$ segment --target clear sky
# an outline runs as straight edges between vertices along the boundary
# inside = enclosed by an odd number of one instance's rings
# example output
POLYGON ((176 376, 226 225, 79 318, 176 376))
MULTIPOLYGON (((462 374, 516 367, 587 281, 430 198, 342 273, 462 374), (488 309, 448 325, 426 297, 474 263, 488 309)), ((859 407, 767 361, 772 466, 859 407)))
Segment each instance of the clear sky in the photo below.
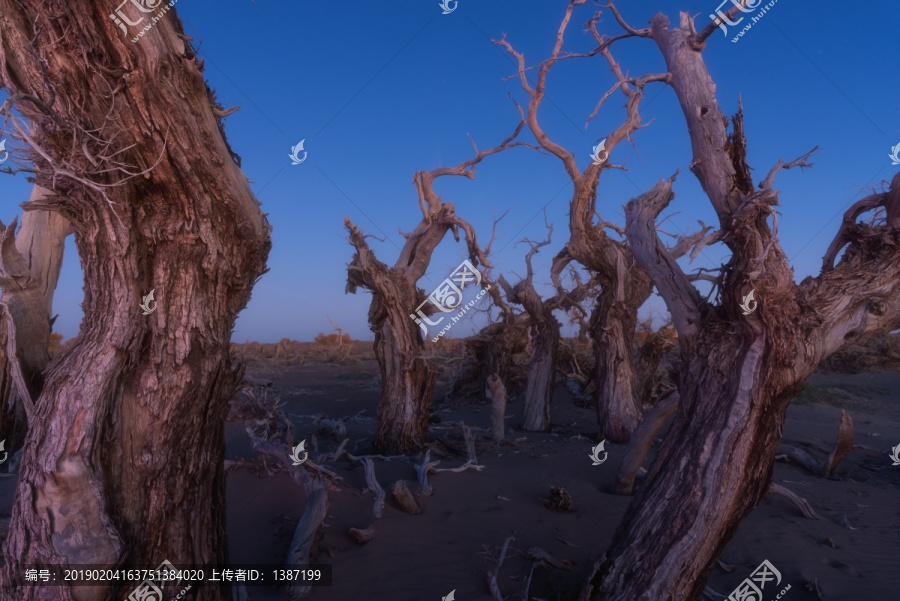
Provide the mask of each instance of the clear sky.
MULTIPOLYGON (((179 0, 175 7, 205 61, 207 78, 224 107, 242 107, 225 121, 227 134, 274 228, 269 267, 237 323, 234 340, 276 341, 283 337, 305 340, 332 329, 325 315, 355 338, 372 339, 367 323, 370 294, 345 295, 346 265, 354 255, 342 224, 344 216, 385 241, 369 240, 379 259, 393 265, 404 242, 397 230, 412 231, 421 217, 411 176, 417 171, 456 165, 472 156, 468 133, 482 149, 496 145, 512 131, 519 118, 508 96, 526 102, 508 55, 489 41, 504 35, 531 65, 548 56, 567 2, 560 0, 459 0, 455 11, 443 16, 438 0, 345 1, 179 0), (303 139, 308 158, 292 166, 288 154, 303 139)), ((900 88, 890 61, 895 60, 894 39, 900 25, 895 3, 883 0, 856 3, 779 0, 736 44, 730 40, 750 18, 725 35, 715 31, 704 54, 726 116, 734 112, 742 98, 750 163, 757 183, 780 157, 792 159, 819 145, 813 170, 782 172, 775 181, 781 199, 779 232, 798 279, 814 274, 847 206, 898 170, 887 156, 900 140, 900 88)), ((483 245, 489 239, 493 216, 510 211, 500 223, 491 261, 511 281, 524 272, 522 237, 544 240, 543 206, 555 228, 552 244, 535 257, 536 283, 549 283, 549 261, 567 239, 567 216, 572 187, 558 159, 518 147, 484 160, 473 179, 441 177, 434 189, 474 226, 483 245)), ((641 114, 648 126, 634 134, 635 147, 621 143, 609 158, 629 171, 605 170, 601 179, 599 209, 605 220, 623 223, 623 204, 681 168, 665 230, 684 233, 700 220, 716 225, 712 210, 688 168, 692 156, 684 120, 672 91, 655 83, 647 88, 641 114)), ((588 164, 592 147, 622 121, 622 96, 614 96, 585 130, 585 118, 615 79, 602 57, 564 61, 551 70, 540 120, 551 138, 574 152, 582 168, 588 164)), ((56 328, 68 338, 77 334, 81 316, 81 271, 70 239, 55 302, 56 328)), ((630 0, 618 2, 629 23, 640 28, 659 10, 676 22, 679 8, 697 16, 698 29, 708 24, 716 0, 630 0)), ((663 61, 651 39, 617 41, 612 52, 630 75, 663 71, 663 61)), ((430 292, 465 256, 465 246, 446 236, 420 286, 430 292)), ((8 224, 31 189, 22 176, 0 175, 0 218, 8 224)), ((594 46, 593 38, 581 30, 596 8, 578 6, 567 34, 565 49, 584 52, 594 46)), ((721 251, 709 247, 695 264, 711 268, 721 263, 721 251)), ((604 34, 621 32, 608 12, 598 27, 604 34)), ((649 307, 659 315, 665 308, 657 298, 649 307)), ((473 328, 456 327, 452 335, 467 335, 473 328)))

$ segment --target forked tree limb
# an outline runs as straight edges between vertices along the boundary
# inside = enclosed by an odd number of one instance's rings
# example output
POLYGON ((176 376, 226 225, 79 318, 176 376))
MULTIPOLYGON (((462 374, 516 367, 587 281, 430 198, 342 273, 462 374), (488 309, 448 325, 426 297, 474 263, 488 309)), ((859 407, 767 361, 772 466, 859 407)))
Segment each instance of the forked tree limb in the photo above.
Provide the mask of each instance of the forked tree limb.
POLYGON ((431 448, 428 448, 423 458, 422 463, 415 465, 418 480, 422 489, 421 494, 425 496, 429 496, 433 493, 433 489, 428 482, 428 473, 441 462, 439 461, 430 461, 431 448))
POLYGON ((646 413, 631 437, 625 449, 623 459, 619 469, 614 490, 615 494, 626 495, 632 494, 636 475, 644 461, 654 440, 677 408, 679 401, 679 395, 677 391, 673 391, 656 401, 652 409, 646 413))

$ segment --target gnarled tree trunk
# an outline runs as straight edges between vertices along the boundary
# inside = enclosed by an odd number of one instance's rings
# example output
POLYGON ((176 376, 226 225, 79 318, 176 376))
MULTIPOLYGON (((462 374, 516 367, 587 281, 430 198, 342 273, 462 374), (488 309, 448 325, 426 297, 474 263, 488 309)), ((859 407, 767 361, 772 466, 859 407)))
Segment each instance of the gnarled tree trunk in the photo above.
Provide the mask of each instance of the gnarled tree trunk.
MULTIPOLYGON (((3 598, 30 601, 97 601, 128 596, 135 582, 73 588, 24 586, 20 578, 28 564, 159 565, 165 558, 178 568, 226 562, 228 557, 224 506, 223 421, 239 375, 233 368, 229 342, 237 313, 247 304, 253 283, 265 270, 270 228, 223 135, 222 110, 205 84, 201 66, 173 10, 162 15, 136 43, 125 37, 107 13, 89 4, 36 0, 0 0, 0 77, 28 126, 8 111, 14 134, 31 147, 37 184, 53 194, 31 204, 38 209, 61 212, 71 221, 84 273, 84 317, 80 334, 48 367, 25 444, 9 536, 4 545, 3 598), (154 288, 157 303, 149 315, 142 314, 142 300, 154 288)), ((230 597, 228 585, 197 588, 197 601, 216 601, 230 597)))
POLYGON ((663 55, 690 132, 694 156, 691 165, 725 229, 723 239, 733 252, 722 281, 722 306, 712 306, 703 301, 679 266, 664 254, 653 222, 673 198, 671 180, 659 182, 651 191, 631 201, 626 209, 628 240, 638 261, 654 280, 671 313, 678 332, 682 363, 678 385, 681 400, 670 430, 648 474, 647 481, 632 502, 593 581, 592 599, 607 601, 685 601, 698 599, 715 562, 745 517, 770 489, 773 460, 781 437, 786 407, 821 360, 845 345, 900 327, 900 174, 894 177, 889 192, 871 195, 853 206, 824 262, 828 268, 841 247, 850 242, 840 265, 798 285, 768 219, 778 198, 771 185, 779 169, 807 165, 807 155, 789 163, 779 161, 755 191, 746 160, 741 114, 734 115, 731 136, 716 100, 715 88, 700 54, 714 25, 698 34, 689 15, 682 13, 679 26, 669 30, 669 20, 658 14, 647 30, 628 29, 635 36, 653 38, 663 55), (882 206, 888 213, 884 225, 854 223, 862 211, 882 206), (744 315, 738 305, 755 288, 760 303, 753 313, 744 315))
MULTIPOLYGON (((511 136, 496 147, 476 153, 475 157, 453 167, 417 172, 413 179, 418 195, 423 218, 413 232, 405 234, 406 242, 395 265, 391 268, 379 261, 366 243, 365 236, 347 217, 343 222, 350 234, 350 242, 356 250, 353 260, 348 266, 346 292, 355 293, 360 286, 372 292, 372 302, 369 313, 370 328, 375 334, 375 351, 382 377, 382 392, 377 414, 376 430, 373 445, 378 451, 393 454, 403 454, 417 452, 424 445, 435 380, 435 371, 430 361, 423 358, 425 321, 438 310, 432 304, 424 308, 425 318, 418 314, 427 296, 415 286, 427 269, 435 249, 449 230, 459 240, 459 228, 464 231, 471 264, 489 266, 486 254, 479 248, 471 225, 456 215, 453 203, 443 202, 433 191, 433 179, 447 174, 474 178, 474 167, 487 156, 522 144, 513 141, 524 126, 523 120, 511 136)), ((455 313, 443 313, 442 323, 447 324, 455 313)))
MULTIPOLYGON (((57 212, 30 209, 26 203, 21 227, 16 234, 16 219, 7 227, 0 225, 0 284, 2 290, 0 297, 0 385, 0 440, 7 440, 6 450, 12 453, 21 447, 27 427, 27 415, 33 411, 33 403, 43 385, 43 371, 50 359, 48 350, 52 331, 52 302, 61 267, 66 236, 72 232, 68 220, 57 212)), ((41 200, 49 194, 46 190, 36 186, 32 192, 32 200, 41 200)))

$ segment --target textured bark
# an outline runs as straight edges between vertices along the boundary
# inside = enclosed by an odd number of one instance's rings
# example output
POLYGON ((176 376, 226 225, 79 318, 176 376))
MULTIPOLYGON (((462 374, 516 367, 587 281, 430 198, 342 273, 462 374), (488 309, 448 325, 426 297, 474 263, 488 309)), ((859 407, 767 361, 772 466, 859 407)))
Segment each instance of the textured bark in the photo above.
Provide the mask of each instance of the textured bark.
MULTIPOLYGON (((486 253, 479 248, 472 226, 456 215, 452 202, 442 202, 433 189, 433 181, 439 176, 452 175, 474 178, 474 167, 487 156, 523 144, 514 140, 524 126, 524 118, 510 137, 494 148, 476 152, 476 156, 456 166, 416 172, 413 181, 416 187, 423 218, 413 232, 404 235, 406 242, 395 265, 390 268, 376 258, 366 242, 366 236, 346 217, 344 223, 356 252, 348 268, 346 292, 354 293, 361 287, 373 293, 369 313, 369 328, 376 334, 374 347, 382 378, 382 390, 373 445, 376 450, 388 454, 404 454, 417 452, 424 444, 435 381, 435 370, 431 362, 422 357, 425 346, 415 313, 427 297, 424 291, 416 287, 416 283, 426 272, 435 249, 449 230, 459 242, 459 229, 464 231, 470 261, 475 268, 490 266, 486 253)), ((423 311, 432 313, 437 310, 429 304, 423 311)))
POLYGON ((528 82, 524 57, 504 39, 495 41, 517 60, 520 83, 529 96, 527 124, 542 148, 559 159, 573 183, 574 192, 570 204, 570 239, 566 247, 570 256, 590 270, 602 289, 591 317, 590 330, 595 352, 596 403, 599 429, 598 438, 625 443, 641 418, 641 409, 636 392, 633 341, 638 309, 652 292, 652 282, 635 260, 625 242, 608 235, 607 230, 622 233, 620 228, 603 220, 597 208, 597 184, 602 171, 610 167, 610 154, 617 144, 629 138, 642 125, 638 108, 645 86, 652 82, 666 82, 668 74, 628 78, 608 51, 611 40, 601 38, 595 28, 597 17, 588 22, 589 28, 601 45, 590 54, 601 54, 606 60, 617 81, 616 85, 598 104, 598 108, 616 88, 626 97, 626 116, 623 122, 605 137, 603 162, 592 161, 583 171, 578 168, 575 155, 552 140, 540 125, 537 114, 544 96, 547 72, 561 57, 564 36, 576 5, 584 4, 584 0, 571 0, 559 28, 551 56, 539 64, 534 87, 528 82))
MULTIPOLYGON (((88 4, 31 0, 0 0, 0 77, 29 125, 16 133, 30 146, 37 184, 53 194, 32 204, 34 208, 60 212, 71 222, 84 273, 84 317, 80 334, 49 366, 25 443, 8 540, 4 544, 3 598, 30 601, 96 601, 127 596, 134 584, 74 588, 21 586, 17 581, 27 564, 159 565, 164 558, 181 568, 228 561, 224 506, 223 421, 239 375, 233 369, 229 343, 236 316, 248 301, 253 283, 265 270, 270 228, 224 138, 221 109, 205 84, 201 66, 173 10, 168 12, 135 44, 125 37, 107 13, 88 4), (149 290, 156 289, 157 309, 145 317, 138 307, 149 290)), ((228 585, 196 589, 198 601, 230 598, 228 585)))
POLYGON ((703 45, 688 14, 682 13, 680 25, 670 30, 667 18, 657 14, 648 30, 632 30, 632 35, 653 38, 663 55, 690 134, 694 156, 691 166, 724 226, 723 240, 733 252, 722 283, 722 306, 707 305, 656 236, 655 219, 673 198, 670 178, 627 204, 627 238, 637 260, 652 278, 671 313, 678 332, 681 357, 678 386, 681 399, 669 433, 647 475, 647 481, 634 498, 594 579, 592 599, 607 601, 689 601, 700 597, 711 569, 744 518, 770 490, 773 460, 781 438, 786 408, 821 360, 845 345, 900 327, 900 231, 894 198, 900 197, 900 176, 895 177, 889 191, 865 200, 889 210, 886 225, 848 224, 841 233, 849 244, 840 265, 798 285, 768 221, 778 200, 771 183, 777 170, 807 164, 804 157, 791 163, 779 162, 755 192, 747 163, 740 112, 734 117, 731 136, 716 100, 714 86, 701 56, 703 45), (760 307, 752 314, 744 317, 738 306, 750 289, 756 289, 760 307))
MULTIPOLYGON (((0 312, 2 316, 0 320, 0 373, 0 439, 7 440, 6 449, 12 453, 21 447, 27 428, 27 414, 33 411, 33 402, 43 386, 43 372, 50 359, 48 350, 52 328, 52 302, 62 263, 65 237, 72 231, 67 219, 55 212, 29 209, 26 203, 21 227, 16 234, 16 219, 7 228, 0 223, 0 312), (12 319, 16 340, 11 340, 7 319, 12 319), (11 386, 17 374, 21 379, 19 386, 11 386), (14 343, 15 353, 7 351, 8 342, 14 343), (12 364, 11 357, 18 363, 12 364)), ((48 196, 48 190, 36 187, 32 190, 32 200, 40 201, 48 196)))
MULTIPOLYGON (((580 284, 570 292, 562 291, 550 299, 543 300, 534 288, 532 258, 541 247, 550 243, 553 228, 548 224, 549 232, 547 240, 541 243, 532 243, 532 248, 526 256, 527 276, 511 287, 502 276, 498 280, 509 302, 521 305, 528 315, 529 331, 532 350, 523 409, 523 431, 546 431, 550 426, 550 411, 556 376, 557 357, 560 341, 560 325, 552 313, 555 308, 571 308, 587 291, 580 284)), ((550 276, 561 290, 560 273, 571 259, 565 250, 555 256, 550 276)))

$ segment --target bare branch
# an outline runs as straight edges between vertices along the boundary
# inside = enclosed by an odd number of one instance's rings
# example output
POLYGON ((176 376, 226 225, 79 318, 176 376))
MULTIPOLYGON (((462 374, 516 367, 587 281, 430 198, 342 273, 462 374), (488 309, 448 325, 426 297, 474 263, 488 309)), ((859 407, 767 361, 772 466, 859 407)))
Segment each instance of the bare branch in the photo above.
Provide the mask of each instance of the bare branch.
POLYGON ((611 9, 616 20, 623 29, 633 36, 642 37, 650 37, 650 28, 638 29, 631 27, 623 18, 614 4, 612 0, 609 0, 608 4, 602 7, 611 9))
POLYGON ((779 159, 778 163, 771 169, 763 182, 759 184, 760 189, 771 190, 774 183, 775 176, 780 169, 789 169, 795 167, 799 167, 803 168, 812 167, 813 163, 806 162, 808 158, 819 149, 818 145, 805 154, 786 164, 783 159, 779 159))

